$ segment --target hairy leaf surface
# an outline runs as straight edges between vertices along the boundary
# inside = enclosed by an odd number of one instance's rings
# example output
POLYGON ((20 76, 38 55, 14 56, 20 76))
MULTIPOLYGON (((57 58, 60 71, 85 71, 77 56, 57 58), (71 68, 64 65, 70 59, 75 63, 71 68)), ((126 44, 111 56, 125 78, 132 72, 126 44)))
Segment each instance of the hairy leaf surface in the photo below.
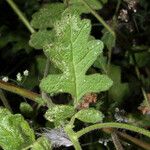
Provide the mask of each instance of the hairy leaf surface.
MULTIPOLYGON (((31 24, 34 28, 38 29, 42 29, 51 28, 54 26, 54 22, 62 17, 61 16, 61 15, 67 8, 71 10, 77 10, 79 14, 84 13, 90 13, 90 10, 79 0, 70 0, 69 3, 69 5, 67 6, 63 3, 53 3, 44 5, 40 10, 33 15, 33 20, 32 18, 31 24)), ((96 9, 97 10, 102 8, 105 3, 107 3, 107 0, 100 0, 102 1, 96 0, 85 0, 88 5, 94 9, 96 9)))
MULTIPOLYGON (((79 11, 78 12, 79 14, 84 13, 90 13, 90 10, 85 6, 81 0, 70 0, 69 3, 70 3, 70 7, 71 9, 75 9, 79 11)), ((102 1, 98 0, 85 0, 86 3, 93 9, 98 10, 102 8, 105 3, 107 3, 107 0, 100 0, 102 1)))
POLYGON ((52 150, 50 141, 45 137, 41 137, 37 139, 37 140, 33 145, 31 150, 52 150))
POLYGON ((48 109, 48 110, 45 115, 45 118, 51 122, 53 122, 57 125, 60 125, 62 121, 67 120, 65 119, 70 118, 74 115, 75 111, 75 110, 73 106, 63 105, 57 105, 53 107, 48 109))
POLYGON ((58 92, 70 93, 75 101, 74 101, 77 105, 82 96, 87 93, 94 92, 98 92, 107 90, 112 85, 112 81, 105 75, 95 74, 90 75, 86 75, 86 72, 89 68, 94 62, 98 56, 102 51, 103 47, 103 43, 99 40, 89 40, 89 36, 91 29, 91 25, 89 20, 81 20, 77 14, 72 14, 65 12, 62 17, 60 21, 58 21, 55 25, 56 38, 55 38, 54 42, 48 45, 44 49, 45 53, 50 60, 62 71, 62 74, 57 74, 49 75, 41 81, 40 87, 44 91, 48 93, 60 93, 58 92))
POLYGON ((37 12, 33 15, 33 20, 32 18, 31 24, 34 28, 39 29, 44 29, 53 27, 55 21, 61 18, 61 15, 62 13, 65 9, 65 5, 62 3, 54 3, 52 4, 44 5, 44 7, 42 8, 37 12))
POLYGON ((32 144, 35 140, 34 132, 33 131, 29 126, 28 124, 20 114, 14 114, 16 115, 11 114, 8 110, 1 108, 0 109, 0 146, 5 150, 21 150, 21 149, 26 147, 32 144))
POLYGON ((44 45, 48 45, 49 44, 53 41, 54 33, 51 31, 43 30, 39 30, 39 31, 32 34, 31 37, 30 41, 29 42, 30 46, 34 47, 36 49, 42 49, 44 45))
POLYGON ((99 122, 103 120, 104 116, 101 112, 92 108, 88 109, 84 109, 80 110, 78 113, 77 112, 75 116, 77 116, 75 117, 82 121, 84 122, 91 123, 95 123, 99 122))

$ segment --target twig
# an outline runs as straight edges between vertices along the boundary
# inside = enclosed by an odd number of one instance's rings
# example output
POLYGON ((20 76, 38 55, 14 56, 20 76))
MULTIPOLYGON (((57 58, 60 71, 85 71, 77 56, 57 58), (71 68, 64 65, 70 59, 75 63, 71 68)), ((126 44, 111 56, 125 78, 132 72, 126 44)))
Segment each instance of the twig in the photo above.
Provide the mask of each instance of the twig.
POLYGON ((112 128, 103 128, 102 131, 104 131, 106 133, 110 134, 115 130, 115 133, 120 137, 118 138, 122 138, 126 140, 130 141, 135 144, 139 146, 140 147, 147 149, 145 150, 150 150, 150 144, 147 143, 136 138, 131 136, 126 133, 122 132, 118 132, 120 131, 114 129, 112 128))
POLYGON ((31 33, 34 33, 35 32, 33 28, 31 26, 29 22, 22 12, 20 10, 17 5, 12 1, 14 0, 6 0, 7 2, 14 11, 19 17, 24 24, 31 33))
POLYGON ((122 0, 118 0, 116 8, 114 15, 115 17, 117 14, 120 7, 121 1, 122 0))
POLYGON ((124 149, 120 142, 118 135, 117 136, 115 129, 111 134, 112 140, 115 146, 116 150, 124 150, 124 149))
POLYGON ((150 144, 147 143, 138 139, 131 136, 125 133, 122 133, 118 131, 115 132, 121 137, 132 142, 133 143, 145 149, 146 150, 150 150, 150 144))
POLYGON ((2 90, 0 88, 0 98, 3 103, 4 106, 11 112, 13 112, 10 105, 9 105, 8 101, 5 96, 2 90))

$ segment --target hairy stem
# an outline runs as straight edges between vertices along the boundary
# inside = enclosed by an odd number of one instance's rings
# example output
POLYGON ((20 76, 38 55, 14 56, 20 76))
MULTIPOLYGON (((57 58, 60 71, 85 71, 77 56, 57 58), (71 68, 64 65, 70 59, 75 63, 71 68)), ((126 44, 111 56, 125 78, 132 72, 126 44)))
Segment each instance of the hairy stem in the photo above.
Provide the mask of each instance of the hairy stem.
POLYGON ((24 24, 31 33, 34 33, 35 32, 33 28, 31 26, 29 22, 22 12, 20 10, 17 5, 12 1, 14 0, 6 0, 7 2, 14 11, 19 17, 24 24))
POLYGON ((43 104, 43 101, 39 99, 42 97, 38 94, 25 89, 9 83, 4 82, 0 80, 0 89, 2 89, 10 92, 15 93, 19 95, 27 98, 36 102, 40 104, 43 104))
POLYGON ((114 36, 115 36, 115 33, 103 19, 97 12, 93 10, 93 9, 85 0, 81 0, 83 3, 90 11, 97 19, 110 33, 114 36))
POLYGON ((75 149, 76 150, 82 150, 82 149, 78 140, 78 138, 76 132, 74 132, 72 128, 74 127, 70 125, 70 124, 65 127, 65 131, 69 137, 69 138, 71 141, 75 149))
POLYGON ((0 88, 0 98, 4 106, 11 112, 13 112, 10 105, 9 105, 8 101, 5 96, 2 90, 0 88))
POLYGON ((92 125, 88 127, 84 128, 76 133, 78 137, 78 138, 87 133, 94 130, 104 128, 116 128, 125 129, 139 133, 144 135, 148 137, 150 137, 150 131, 146 130, 142 128, 141 128, 131 125, 123 123, 117 123, 112 122, 108 123, 103 123, 92 125))

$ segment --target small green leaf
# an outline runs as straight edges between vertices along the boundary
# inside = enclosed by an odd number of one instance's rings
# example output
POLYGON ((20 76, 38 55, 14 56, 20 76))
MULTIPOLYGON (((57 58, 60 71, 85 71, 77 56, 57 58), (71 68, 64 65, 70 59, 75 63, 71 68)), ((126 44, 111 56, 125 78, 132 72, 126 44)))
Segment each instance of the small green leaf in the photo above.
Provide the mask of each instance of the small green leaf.
POLYGON ((33 145, 31 150, 52 150, 50 141, 45 137, 41 137, 37 139, 37 140, 33 145))
MULTIPOLYGON (((147 65, 149 65, 150 61, 150 52, 139 52, 134 54, 138 67, 143 67, 147 65)), ((130 59, 130 63, 133 64, 134 64, 134 62, 132 58, 132 56, 130 59)))
POLYGON ((71 94, 74 100, 74 104, 77 105, 84 94, 92 92, 96 92, 105 91, 109 89, 112 84, 111 78, 110 80, 107 75, 94 74, 90 75, 86 75, 87 70, 88 70, 102 51, 103 47, 103 43, 99 40, 89 40, 89 34, 91 30, 91 25, 89 20, 81 20, 76 13, 71 14, 65 11, 63 15, 61 20, 57 22, 54 28, 56 33, 55 32, 56 37, 53 43, 47 45, 44 49, 46 55, 53 63, 56 66, 64 73, 60 74, 55 74, 49 75, 40 82, 40 88, 45 92, 53 94, 62 92, 71 94))
POLYGON ((107 73, 107 58, 105 57, 101 54, 96 60, 97 61, 95 61, 93 66, 97 68, 102 69, 103 72, 106 73, 107 73))
POLYGON ((73 106, 63 105, 57 105, 53 107, 48 109, 45 115, 45 117, 48 121, 53 122, 57 125, 62 124, 60 123, 68 118, 72 117, 74 115, 75 111, 73 106))
POLYGON ((109 92, 109 97, 115 101, 117 102, 121 102, 125 97, 125 96, 129 95, 129 84, 127 83, 122 83, 121 80, 121 70, 119 66, 111 65, 110 68, 110 77, 113 81, 114 84, 113 85, 110 89, 109 92))
POLYGON ((21 150, 23 148, 27 147, 32 144, 35 140, 34 132, 33 131, 29 126, 28 124, 20 114, 16 114, 14 115, 12 114, 7 110, 3 108, 0 108, 0 146, 5 150, 21 150))
POLYGON ((80 120, 84 122, 91 123, 95 123, 99 122, 103 120, 104 116, 101 112, 92 108, 88 108, 90 109, 83 109, 81 110, 77 113, 76 113, 75 117, 80 120))
POLYGON ((104 32, 103 36, 101 40, 103 41, 109 51, 110 50, 115 46, 116 39, 115 36, 110 33, 111 32, 106 31, 106 29, 102 32, 104 32))
POLYGON ((33 109, 28 103, 24 102, 23 101, 20 105, 20 110, 22 114, 26 116, 30 116, 33 111, 33 109))

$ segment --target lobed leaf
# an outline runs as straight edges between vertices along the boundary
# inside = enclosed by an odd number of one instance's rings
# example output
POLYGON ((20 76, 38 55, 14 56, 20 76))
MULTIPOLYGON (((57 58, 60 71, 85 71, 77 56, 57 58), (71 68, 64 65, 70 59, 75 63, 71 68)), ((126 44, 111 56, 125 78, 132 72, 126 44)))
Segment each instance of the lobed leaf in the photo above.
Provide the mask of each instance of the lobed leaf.
POLYGON ((44 51, 47 56, 54 64, 56 66, 62 71, 62 74, 57 74, 49 75, 41 81, 40 86, 43 91, 53 94, 62 92, 71 94, 74 100, 75 105, 77 105, 84 94, 94 92, 98 92, 108 90, 112 83, 111 79, 108 78, 108 76, 98 74, 86 75, 87 71, 94 62, 100 53, 102 53, 103 43, 99 40, 89 40, 89 35, 91 30, 91 26, 90 21, 85 19, 82 21, 76 13, 71 14, 67 11, 65 11, 62 16, 61 20, 56 22, 54 29, 55 29, 55 33, 56 37, 54 41, 50 45, 45 46, 44 51))
POLYGON ((35 140, 34 132, 33 131, 29 126, 28 124, 20 114, 16 114, 14 115, 12 114, 7 110, 3 108, 0 108, 0 146, 5 150, 22 150, 20 149, 25 148, 32 144, 35 140))
MULTIPOLYGON (((75 10, 78 11, 79 14, 84 13, 90 13, 90 10, 79 0, 70 0, 69 3, 69 4, 67 7, 64 3, 60 3, 58 2, 44 5, 41 9, 32 16, 32 19, 31 24, 34 28, 39 29, 53 28, 54 27, 54 23, 61 18, 61 15, 66 9, 67 8, 71 10, 75 10)), ((96 9, 97 10, 102 8, 105 3, 107 3, 107 0, 100 0, 102 1, 96 0, 85 0, 86 3, 94 9, 96 9)))

